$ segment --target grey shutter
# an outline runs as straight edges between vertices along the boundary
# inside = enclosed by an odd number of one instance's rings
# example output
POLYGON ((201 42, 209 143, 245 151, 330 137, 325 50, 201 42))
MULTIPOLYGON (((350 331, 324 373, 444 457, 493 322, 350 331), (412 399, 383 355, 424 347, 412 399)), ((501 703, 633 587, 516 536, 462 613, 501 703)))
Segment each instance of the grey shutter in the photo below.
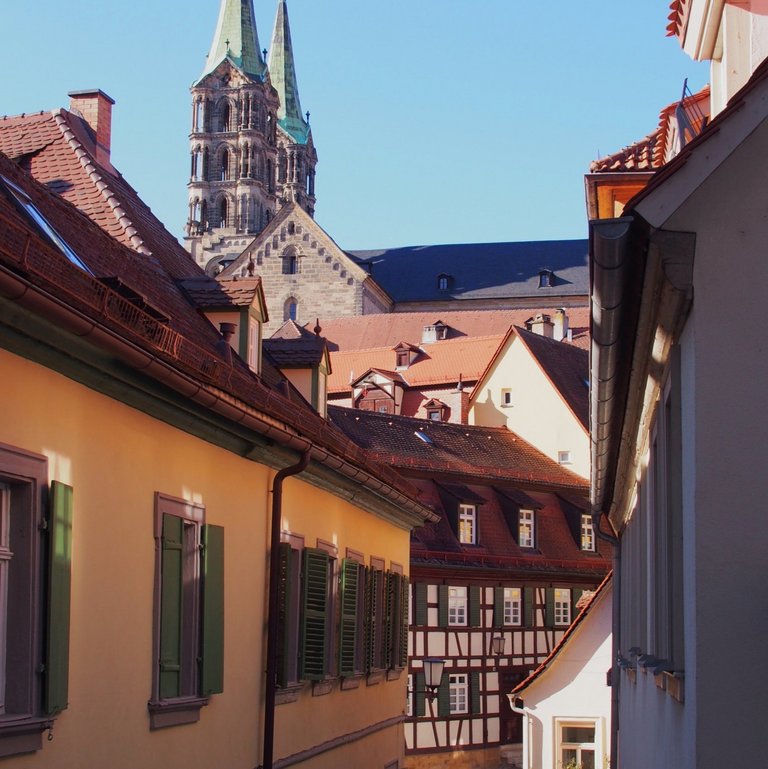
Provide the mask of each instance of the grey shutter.
POLYGON ((416 583, 413 585, 414 603, 414 624, 417 626, 426 626, 428 622, 427 589, 428 586, 424 583, 416 583))
POLYGON ((51 485, 51 513, 49 521, 48 580, 48 603, 45 681, 45 713, 52 716, 68 707, 68 673, 71 583, 71 558, 73 503, 73 488, 55 480, 51 485))
POLYGON ((500 628, 504 626, 504 587, 498 587, 494 587, 494 599, 493 622, 493 627, 500 628))
POLYGON ((468 589, 469 611, 469 622, 470 626, 477 627, 481 626, 481 588, 478 586, 470 586, 468 589))
POLYGON ((446 717, 450 716, 450 692, 449 675, 444 674, 442 681, 438 689, 437 701, 438 703, 438 717, 446 717))
POLYGON ((403 668, 407 667, 408 661, 408 608, 409 586, 409 581, 407 577, 402 577, 401 581, 400 634, 400 641, 398 667, 403 668))
POLYGON ((525 587, 523 591, 524 599, 524 626, 528 628, 534 627, 534 587, 525 587))
POLYGON ((449 594, 449 587, 446 585, 438 585, 438 625, 441 627, 448 627, 449 611, 448 612, 449 594))
POLYGON ((545 627, 552 629, 554 626, 554 588, 547 588, 546 591, 545 620, 545 627))
POLYGON ((583 588, 573 588, 571 591, 571 623, 575 619, 580 610, 577 609, 577 605, 583 594, 585 592, 583 588))
POLYGON ((424 716, 426 711, 425 704, 426 697, 425 690, 425 677, 424 673, 419 671, 415 673, 413 678, 414 682, 413 701, 413 716, 420 717, 424 716))
POLYGON ((202 641, 201 694, 205 696, 223 692, 224 660, 224 528, 219 526, 206 525, 202 526, 202 641))
POLYGON ((477 714, 481 713, 481 702, 480 679, 480 671, 474 671, 470 673, 470 688, 471 714, 477 714))
POLYGON ((278 634, 277 665, 277 682, 279 686, 286 687, 290 681, 290 675, 291 667, 289 657, 290 651, 290 634, 296 632, 296 628, 290 627, 290 604, 293 585, 292 584, 293 579, 291 566, 292 550, 289 543, 283 542, 279 544, 276 556, 279 560, 278 571, 278 634))

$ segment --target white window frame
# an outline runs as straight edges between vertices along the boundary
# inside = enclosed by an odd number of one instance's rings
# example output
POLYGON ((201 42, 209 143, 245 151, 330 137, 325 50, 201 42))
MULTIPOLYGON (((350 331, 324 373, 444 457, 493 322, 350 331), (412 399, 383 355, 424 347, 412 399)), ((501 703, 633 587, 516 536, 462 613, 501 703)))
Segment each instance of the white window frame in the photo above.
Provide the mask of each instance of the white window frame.
POLYGON ((504 625, 520 626, 522 623, 522 592, 521 588, 513 587, 505 587, 503 595, 503 621, 504 625))
POLYGON ((568 588, 554 588, 554 624, 561 627, 570 625, 571 621, 571 590, 568 588))
POLYGON ((467 626, 468 595, 468 588, 465 586, 449 586, 448 591, 448 624, 451 626, 467 626))
POLYGON ((458 538, 460 543, 473 545, 477 543, 477 506, 472 504, 460 503, 458 514, 458 538))
POLYGON ((512 400, 512 388, 501 388, 501 407, 509 407, 513 405, 512 400))
POLYGON ((581 550, 589 552, 595 552, 596 547, 594 527, 591 515, 582 513, 581 518, 580 532, 581 530, 581 550))
POLYGON ((406 701, 406 717, 413 717, 413 700, 414 678, 413 674, 408 674, 407 678, 406 701))
POLYGON ((559 450, 558 453, 558 463, 562 465, 563 464, 572 464, 572 454, 571 450, 559 450))
POLYGON ((533 548, 535 545, 535 514, 533 510, 520 509, 519 514, 519 538, 518 543, 521 548, 533 548))
POLYGON ((600 719, 558 719, 555 722, 556 756, 556 763, 557 769, 564 769, 568 765, 563 755, 564 750, 576 751, 576 759, 579 766, 581 764, 582 750, 592 750, 594 757, 594 764, 596 768, 601 765, 600 756, 602 752, 601 744, 600 719), (594 733, 592 742, 568 742, 563 739, 563 733, 565 728, 592 728, 594 733))
POLYGON ((450 674, 448 679, 449 683, 449 712, 452 714, 465 714, 469 712, 469 676, 466 672, 459 674, 450 674))

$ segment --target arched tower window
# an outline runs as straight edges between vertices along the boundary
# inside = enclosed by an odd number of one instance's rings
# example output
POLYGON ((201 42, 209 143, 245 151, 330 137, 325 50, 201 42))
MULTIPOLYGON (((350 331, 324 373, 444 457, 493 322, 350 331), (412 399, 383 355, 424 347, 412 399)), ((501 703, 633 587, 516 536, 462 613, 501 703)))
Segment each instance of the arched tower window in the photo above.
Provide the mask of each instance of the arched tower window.
POLYGON ((226 197, 221 199, 219 206, 219 210, 220 226, 225 228, 228 224, 229 205, 226 197))
POLYGON ((204 147, 202 155, 202 179, 208 182, 209 176, 209 168, 210 164, 209 159, 209 151, 208 147, 204 147))
POLYGON ((221 154, 220 166, 221 172, 221 181, 225 181, 229 180, 230 176, 229 168, 230 162, 230 154, 228 149, 224 149, 221 154))
POLYGON ((295 249, 289 246, 283 253, 282 258, 282 274, 298 274, 298 258, 295 249))
POLYGON ((200 221, 201 227, 203 231, 207 231, 209 227, 208 218, 208 206, 207 201, 203 200, 201 206, 201 216, 200 221))
POLYGON ((200 132, 205 130, 206 121, 205 118, 205 104, 204 99, 200 98, 195 101, 193 116, 193 128, 195 132, 200 132))
POLYGON ((220 128, 222 132, 228 132, 231 130, 232 108, 229 102, 225 101, 222 106, 220 114, 220 128))
POLYGON ((296 298, 291 297, 286 300, 284 307, 284 321, 292 320, 296 322, 298 318, 298 304, 296 298))

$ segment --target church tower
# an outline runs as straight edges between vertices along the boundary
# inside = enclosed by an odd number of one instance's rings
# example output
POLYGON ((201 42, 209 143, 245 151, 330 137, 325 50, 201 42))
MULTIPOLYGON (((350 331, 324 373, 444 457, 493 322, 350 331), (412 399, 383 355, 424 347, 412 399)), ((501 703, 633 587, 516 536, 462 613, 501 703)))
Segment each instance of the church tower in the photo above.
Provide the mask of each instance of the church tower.
POLYGON ((193 258, 211 274, 215 274, 237 257, 270 220, 283 203, 295 201, 312 215, 314 210, 314 178, 316 158, 308 121, 301 114, 285 0, 279 2, 270 62, 277 73, 272 78, 260 48, 252 0, 221 0, 218 22, 203 72, 192 86, 192 129, 190 135, 191 171, 188 185, 189 203, 185 244, 193 258))
POLYGON ((280 105, 278 109, 278 172, 277 183, 282 203, 294 202, 314 217, 315 197, 315 169, 317 157, 313 142, 308 113, 302 115, 295 68, 286 0, 279 0, 277 13, 269 55, 269 70, 272 83, 279 95, 280 105))

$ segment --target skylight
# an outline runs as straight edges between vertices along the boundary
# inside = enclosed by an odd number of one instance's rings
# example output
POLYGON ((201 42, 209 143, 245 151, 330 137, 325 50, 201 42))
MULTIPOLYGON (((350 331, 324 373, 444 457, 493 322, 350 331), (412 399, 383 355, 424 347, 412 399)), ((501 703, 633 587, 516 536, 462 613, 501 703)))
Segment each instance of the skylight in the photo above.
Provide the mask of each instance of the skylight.
POLYGON ((413 433, 420 439, 420 440, 427 444, 432 444, 433 442, 430 436, 426 435, 423 431, 418 430, 413 433))
POLYGON ((3 182, 11 194, 38 228, 55 247, 73 264, 88 274, 93 276, 92 272, 75 252, 57 232, 37 208, 25 192, 4 176, 0 175, 3 182))

